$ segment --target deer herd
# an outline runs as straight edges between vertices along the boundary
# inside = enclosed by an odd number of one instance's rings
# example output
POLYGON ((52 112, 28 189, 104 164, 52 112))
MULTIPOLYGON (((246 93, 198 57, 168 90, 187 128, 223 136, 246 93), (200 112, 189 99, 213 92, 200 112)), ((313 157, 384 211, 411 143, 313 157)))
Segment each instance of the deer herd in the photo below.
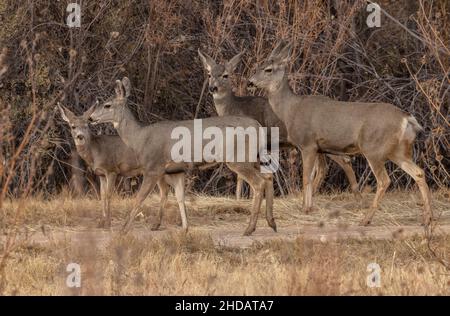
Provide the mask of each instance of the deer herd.
MULTIPOLYGON (((264 89, 268 98, 257 96, 237 96, 233 92, 230 78, 242 56, 242 52, 223 64, 217 63, 214 59, 198 50, 199 57, 208 75, 209 91, 212 95, 218 116, 202 120, 203 128, 213 127, 223 130, 229 127, 277 127, 279 131, 279 146, 299 149, 302 159, 303 193, 303 212, 312 212, 314 193, 322 181, 325 170, 325 157, 332 159, 344 170, 356 199, 361 199, 355 174, 352 168, 350 156, 360 154, 366 158, 377 181, 377 190, 372 204, 360 225, 369 225, 382 197, 389 186, 390 180, 385 167, 386 161, 391 160, 413 178, 418 185, 423 202, 423 225, 428 226, 432 221, 431 198, 423 170, 413 162, 412 149, 416 134, 423 129, 414 117, 391 104, 383 103, 341 102, 322 96, 296 95, 289 85, 287 68, 292 54, 291 44, 281 40, 269 56, 248 81, 248 87, 264 89)), ((111 213, 110 202, 117 176, 130 177, 142 175, 143 180, 132 209, 122 229, 124 233, 129 231, 136 216, 141 212, 143 202, 157 184, 160 192, 160 205, 156 221, 150 228, 155 231, 160 227, 170 187, 174 189, 180 212, 183 229, 188 229, 185 201, 185 173, 191 169, 210 163, 205 160, 175 161, 170 153, 175 141, 171 136, 172 130, 181 126, 190 130, 194 129, 194 120, 160 122, 148 125, 140 124, 127 106, 127 101, 131 93, 131 84, 128 77, 116 81, 115 94, 103 103, 97 102, 82 115, 78 116, 58 103, 61 116, 69 125, 79 155, 100 179, 100 190, 103 209, 100 227, 111 228, 111 213), (112 123, 119 136, 93 135, 88 124, 112 123)), ((238 179, 236 195, 240 198, 243 180, 252 188, 253 197, 250 221, 243 235, 250 235, 254 232, 263 198, 265 202, 267 223, 273 230, 277 230, 273 212, 273 174, 260 172, 260 164, 250 161, 226 162, 227 167, 236 174, 238 179)), ((246 140, 244 148, 249 148, 246 140)))

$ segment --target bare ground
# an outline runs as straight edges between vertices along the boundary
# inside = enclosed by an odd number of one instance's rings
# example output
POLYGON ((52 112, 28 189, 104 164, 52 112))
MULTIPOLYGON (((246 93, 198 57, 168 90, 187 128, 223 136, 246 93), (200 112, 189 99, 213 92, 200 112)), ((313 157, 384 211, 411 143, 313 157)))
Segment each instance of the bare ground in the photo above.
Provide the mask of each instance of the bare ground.
MULTIPOLYGON (((319 240, 323 242, 349 238, 358 239, 380 239, 405 238, 416 235, 422 235, 426 232, 420 224, 422 206, 417 192, 396 192, 387 194, 380 209, 375 215, 373 224, 367 227, 359 226, 358 222, 367 210, 353 200, 353 196, 347 193, 334 195, 320 195, 316 197, 316 210, 311 214, 306 215, 300 210, 301 200, 295 196, 275 199, 274 211, 279 231, 275 233, 265 222, 263 205, 256 231, 249 238, 242 234, 248 222, 251 201, 246 199, 237 201, 231 198, 218 198, 202 196, 189 196, 187 202, 190 230, 210 234, 214 244, 229 247, 249 247, 255 242, 264 242, 274 240, 294 240, 300 236, 304 239, 319 240)), ((31 242, 43 244, 60 240, 70 240, 74 242, 83 242, 89 239, 105 245, 119 232, 121 224, 132 204, 132 198, 121 199, 117 197, 112 203, 114 210, 113 228, 109 230, 96 228, 101 205, 99 201, 87 199, 73 200, 69 198, 47 201, 32 200, 27 202, 25 212, 29 215, 27 229, 22 231, 21 237, 31 242)), ((160 231, 151 231, 148 223, 155 219, 151 217, 145 221, 138 217, 131 235, 141 239, 159 238, 171 232, 180 230, 177 203, 172 197, 169 201, 160 231)), ((436 220, 433 230, 434 234, 450 234, 450 205, 448 192, 436 192, 433 196, 433 207, 436 220)), ((158 196, 152 195, 145 204, 153 215, 158 207, 158 196)), ((367 194, 363 197, 365 206, 371 199, 373 194, 367 194)))
MULTIPOLYGON (((282 228, 276 233, 269 228, 260 228, 251 236, 242 236, 242 230, 233 228, 217 227, 216 229, 208 228, 192 228, 197 232, 206 233, 210 235, 215 245, 227 247, 250 247, 256 242, 262 243, 270 241, 293 241, 301 236, 305 240, 317 240, 322 242, 335 241, 339 239, 374 239, 378 240, 398 238, 408 238, 416 235, 421 236, 425 234, 424 228, 420 226, 381 226, 371 227, 351 226, 344 228, 337 226, 326 226, 322 227, 312 226, 297 226, 291 225, 282 228)), ((29 242, 43 245, 57 241, 67 240, 73 243, 78 243, 82 244, 93 241, 98 245, 107 245, 119 233, 119 229, 114 229, 110 231, 99 229, 73 230, 57 228, 53 230, 36 231, 29 236, 29 242)), ((134 229, 130 234, 134 237, 143 240, 151 238, 159 238, 180 229, 173 227, 167 229, 158 231, 153 231, 143 228, 134 229)), ((440 225, 434 229, 434 235, 450 234, 450 225, 440 225)))
MULTIPOLYGON (((359 227, 358 223, 366 211, 354 202, 351 194, 344 193, 316 196, 316 211, 307 215, 300 212, 301 200, 296 196, 276 199, 274 211, 279 231, 275 233, 268 227, 262 213, 256 231, 250 238, 241 236, 248 222, 250 201, 190 195, 187 202, 190 224, 189 233, 181 232, 177 205, 172 197, 167 207, 161 231, 151 232, 149 228, 158 205, 158 198, 154 195, 147 200, 145 205, 152 215, 146 220, 137 220, 131 233, 123 238, 117 233, 133 202, 132 198, 115 198, 112 204, 114 217, 112 232, 96 228, 100 213, 101 202, 96 199, 72 199, 66 194, 47 200, 40 198, 12 202, 5 207, 0 228, 7 232, 14 227, 13 214, 19 214, 17 225, 20 235, 0 277, 0 294, 9 295, 261 295, 449 295, 450 283, 448 266, 450 249, 450 205, 448 192, 441 191, 433 193, 433 206, 437 221, 434 238, 425 238, 420 224, 421 207, 417 192, 396 192, 387 194, 370 227, 359 227), (66 283, 69 263, 77 263, 81 266, 82 288, 69 288, 66 283), (381 287, 368 287, 369 266, 372 262, 378 264, 381 270, 381 287)), ((0 239, 0 250, 5 248, 5 233, 0 239)), ((374 194, 365 194, 365 200, 370 201, 374 194)))

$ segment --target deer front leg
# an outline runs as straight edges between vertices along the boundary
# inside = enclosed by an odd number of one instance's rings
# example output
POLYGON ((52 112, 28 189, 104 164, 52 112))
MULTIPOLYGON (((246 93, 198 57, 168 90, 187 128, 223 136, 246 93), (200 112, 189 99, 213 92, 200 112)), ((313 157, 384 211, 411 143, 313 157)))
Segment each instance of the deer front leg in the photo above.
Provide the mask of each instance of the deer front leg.
POLYGON ((111 209, 110 204, 112 196, 112 194, 114 191, 117 174, 113 173, 109 173, 106 177, 106 187, 105 194, 106 212, 105 227, 110 229, 111 225, 111 209))
POLYGON ((181 217, 182 225, 183 230, 186 231, 188 230, 188 222, 186 213, 185 200, 185 175, 186 174, 182 173, 181 174, 173 175, 171 179, 172 186, 174 187, 175 193, 176 198, 178 203, 181 217))
POLYGON ((273 175, 271 174, 262 174, 260 175, 264 178, 265 184, 265 190, 264 195, 265 193, 266 207, 266 219, 269 226, 276 232, 277 232, 277 228, 275 220, 273 214, 273 204, 274 196, 273 179, 273 175))
POLYGON ((107 204, 106 203, 106 192, 107 182, 106 177, 102 176, 100 176, 100 194, 102 205, 102 217, 99 222, 98 225, 99 228, 104 228, 106 223, 107 204))
POLYGON ((370 158, 366 156, 370 167, 376 178, 377 182, 377 188, 375 196, 371 207, 363 219, 360 223, 361 226, 366 226, 370 224, 375 212, 378 208, 379 202, 383 196, 390 184, 390 179, 385 167, 385 159, 374 158, 370 158))
POLYGON ((314 148, 310 148, 302 150, 303 170, 303 210, 306 214, 312 211, 312 207, 313 183, 317 167, 316 162, 317 154, 317 150, 314 148))
POLYGON ((160 191, 160 207, 158 213, 157 218, 155 223, 151 225, 151 230, 153 231, 158 230, 161 224, 164 210, 166 206, 168 198, 168 193, 169 189, 164 177, 160 179, 159 179, 157 183, 158 186, 160 191))
POLYGON ((236 200, 237 200, 241 199, 242 193, 243 184, 243 180, 242 178, 238 176, 237 178, 236 191, 236 200))
POLYGON ((247 163, 227 163, 228 167, 237 174, 248 183, 254 192, 253 197, 252 209, 249 223, 247 228, 244 233, 244 236, 249 236, 255 231, 261 205, 265 189, 265 180, 260 176, 259 171, 255 168, 253 164, 247 163))
POLYGON ((244 233, 244 236, 249 236, 255 231, 258 218, 264 191, 265 190, 265 186, 264 181, 260 182, 259 181, 253 185, 252 188, 254 193, 253 198, 253 203, 252 212, 249 224, 247 228, 244 233))
POLYGON ((319 189, 321 186, 325 177, 327 169, 327 165, 324 154, 318 154, 317 157, 315 164, 316 164, 316 174, 314 178, 313 185, 313 194, 314 194, 318 193, 319 189))
POLYGON ((346 156, 330 155, 327 156, 334 161, 343 169, 350 184, 351 190, 355 197, 358 201, 361 201, 362 199, 361 193, 359 192, 358 183, 356 176, 352 167, 351 161, 350 157, 346 156))
POLYGON ((157 177, 158 176, 152 175, 145 175, 144 178, 143 182, 139 191, 136 197, 135 204, 124 225, 122 229, 123 234, 127 233, 130 229, 135 217, 139 212, 145 199, 154 187, 156 185, 157 177))

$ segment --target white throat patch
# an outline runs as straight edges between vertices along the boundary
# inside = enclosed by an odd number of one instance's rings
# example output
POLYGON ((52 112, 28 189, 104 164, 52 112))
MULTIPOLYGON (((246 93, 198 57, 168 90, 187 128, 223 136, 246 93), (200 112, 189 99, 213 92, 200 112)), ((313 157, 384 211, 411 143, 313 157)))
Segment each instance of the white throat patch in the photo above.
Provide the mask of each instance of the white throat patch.
POLYGON ((81 146, 85 144, 86 142, 86 140, 84 138, 82 139, 75 138, 75 143, 77 146, 81 146))

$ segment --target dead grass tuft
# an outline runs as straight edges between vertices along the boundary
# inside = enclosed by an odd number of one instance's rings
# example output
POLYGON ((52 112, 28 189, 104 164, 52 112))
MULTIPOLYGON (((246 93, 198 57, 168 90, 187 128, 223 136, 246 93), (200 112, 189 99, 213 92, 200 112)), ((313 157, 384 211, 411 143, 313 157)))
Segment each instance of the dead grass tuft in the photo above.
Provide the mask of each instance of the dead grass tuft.
MULTIPOLYGON (((30 235, 42 228, 34 223, 47 224, 46 242, 37 244, 27 239, 12 253, 5 270, 4 294, 11 295, 184 295, 449 295, 449 273, 429 250, 427 240, 422 236, 407 237, 401 227, 393 233, 391 240, 357 239, 348 238, 335 241, 326 237, 314 240, 299 237, 287 240, 274 239, 278 235, 270 233, 274 238, 260 239, 248 248, 237 248, 218 244, 213 241, 212 234, 218 229, 243 229, 249 218, 245 213, 233 211, 240 207, 248 209, 251 201, 238 201, 226 198, 204 198, 200 196, 190 197, 188 204, 191 228, 186 234, 171 222, 178 214, 176 203, 169 203, 164 231, 153 234, 122 236, 101 230, 92 230, 100 209, 100 202, 92 199, 69 200, 63 196, 52 200, 32 199, 24 203, 27 227, 30 235), (70 290, 65 284, 67 263, 79 263, 82 271, 82 288, 70 290), (374 262, 381 266, 381 288, 369 288, 366 284, 368 264, 374 262), (54 232, 63 228, 79 232, 83 238, 75 239, 69 234, 56 238, 54 232)), ((329 230, 344 231, 355 225, 363 213, 359 210, 347 211, 344 206, 353 196, 344 194, 345 198, 339 201, 331 196, 317 196, 318 208, 316 212, 306 215, 298 212, 298 200, 291 197, 275 200, 275 213, 280 229, 297 225, 300 233, 309 226, 319 226, 325 237, 329 230), (329 207, 330 199, 334 204, 329 207)), ((375 227, 386 225, 416 223, 416 217, 421 212, 406 192, 389 193, 383 203, 383 208, 376 215, 375 227)), ((434 254, 448 261, 450 250, 450 236, 445 234, 432 238, 434 254)), ((434 207, 442 223, 449 223, 449 208, 443 192, 434 192, 434 207)), ((131 200, 115 198, 113 203, 116 227, 120 225, 130 206, 131 200)), ((156 210, 158 199, 153 195, 146 203, 146 207, 156 210)), ((264 236, 265 219, 261 218, 256 235, 264 236)), ((135 230, 146 230, 149 224, 141 220, 136 223, 135 230)))

